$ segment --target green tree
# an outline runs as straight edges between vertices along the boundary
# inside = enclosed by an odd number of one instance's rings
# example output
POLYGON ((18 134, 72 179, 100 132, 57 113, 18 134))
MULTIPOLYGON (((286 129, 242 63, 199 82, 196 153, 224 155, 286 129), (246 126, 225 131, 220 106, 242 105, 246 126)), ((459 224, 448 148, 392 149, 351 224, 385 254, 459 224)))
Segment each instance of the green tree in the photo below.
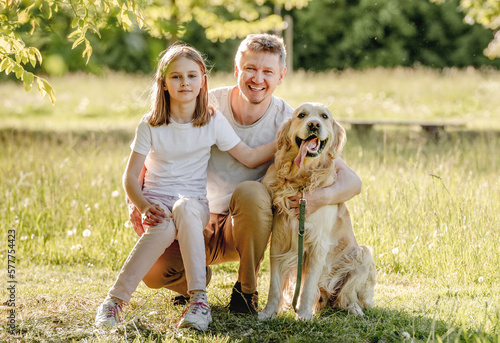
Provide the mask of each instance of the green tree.
MULTIPOLYGON (((464 21, 468 24, 472 25, 476 23, 480 24, 486 28, 491 30, 494 32, 494 36, 484 51, 485 55, 492 59, 500 56, 500 1, 496 0, 460 0, 460 8, 465 14, 464 21)), ((450 0, 431 0, 431 1, 442 4, 450 0)))
POLYGON ((459 0, 448 0, 441 6, 425 0, 314 0, 303 10, 292 12, 294 19, 294 65, 313 70, 384 67, 424 65, 436 68, 455 66, 462 67, 471 65, 475 66, 490 65, 500 66, 500 61, 492 61, 482 55, 482 51, 491 38, 491 32, 478 25, 471 26, 464 23, 462 14, 457 11, 459 0))
MULTIPOLYGON (((7 75, 12 74, 24 83, 25 88, 28 92, 35 81, 42 96, 48 94, 52 103, 55 103, 55 94, 48 81, 36 74, 35 68, 42 65, 43 57, 36 45, 43 44, 44 36, 63 44, 66 39, 72 41, 71 49, 83 46, 82 56, 88 63, 93 53, 93 41, 100 40, 110 27, 114 26, 125 32, 135 32, 142 31, 154 38, 165 38, 173 40, 180 38, 184 35, 186 25, 195 22, 202 27, 207 38, 213 41, 223 41, 227 39, 240 38, 252 33, 284 29, 281 17, 265 10, 264 0, 242 0, 235 2, 231 0, 0 0, 0 71, 7 75)), ((273 0, 273 3, 284 4, 288 8, 307 5, 309 0, 273 0)))

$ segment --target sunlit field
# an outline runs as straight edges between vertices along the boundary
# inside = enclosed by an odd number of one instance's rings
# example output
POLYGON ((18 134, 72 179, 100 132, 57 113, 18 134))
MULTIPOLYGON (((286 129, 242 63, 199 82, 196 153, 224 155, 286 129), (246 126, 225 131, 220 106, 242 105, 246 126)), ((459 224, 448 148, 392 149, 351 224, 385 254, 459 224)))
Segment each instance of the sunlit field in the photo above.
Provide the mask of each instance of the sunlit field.
MULTIPOLYGON (((295 322, 292 309, 272 321, 260 322, 255 318, 230 315, 226 307, 237 270, 237 263, 213 266, 213 278, 208 289, 214 320, 207 333, 173 328, 183 309, 173 306, 169 300, 174 294, 166 290, 152 290, 141 284, 126 311, 124 324, 110 331, 100 331, 93 327, 96 308, 101 302, 138 237, 128 223, 121 178, 129 152, 135 126, 147 107, 147 76, 111 74, 104 79, 83 75, 73 75, 51 81, 56 90, 57 102, 54 107, 34 90, 26 94, 20 84, 7 82, 0 84, 0 217, 3 266, 0 270, 2 309, 0 320, 0 341, 168 342, 173 341, 234 342, 500 342, 500 249, 500 75, 499 71, 451 70, 443 71, 396 69, 313 74, 297 72, 278 87, 277 94, 295 107, 306 100, 326 103, 338 119, 381 119, 462 122, 465 127, 449 129, 436 140, 416 127, 379 127, 367 132, 358 132, 346 125, 348 139, 342 157, 363 179, 363 193, 348 202, 358 242, 372 247, 378 271, 375 306, 358 319, 338 310, 326 310, 315 314, 313 322, 295 322), (8 333, 10 309, 15 309, 15 334, 8 333), (15 307, 8 306, 14 293, 15 307)), ((266 304, 269 279, 269 261, 267 255, 259 274, 260 309, 266 304)), ((210 80, 211 87, 234 84, 233 75, 213 75, 210 80)))
MULTIPOLYGON (((466 123, 469 129, 500 129, 500 72, 495 70, 453 69, 438 71, 427 69, 400 69, 390 70, 379 69, 363 71, 330 72, 317 74, 298 71, 285 77, 275 94, 285 99, 294 108, 304 102, 314 101, 326 104, 338 119, 396 120, 437 121, 466 123)), ((36 86, 27 94, 19 83, 6 82, 0 83, 0 127, 17 127, 35 129, 64 130, 68 128, 109 130, 120 128, 133 129, 141 115, 148 109, 148 97, 149 75, 128 75, 112 73, 103 78, 81 74, 49 79, 55 90, 57 101, 53 107, 48 98, 41 99, 36 86)), ((213 74, 209 79, 210 88, 233 85, 235 81, 233 74, 213 74)))

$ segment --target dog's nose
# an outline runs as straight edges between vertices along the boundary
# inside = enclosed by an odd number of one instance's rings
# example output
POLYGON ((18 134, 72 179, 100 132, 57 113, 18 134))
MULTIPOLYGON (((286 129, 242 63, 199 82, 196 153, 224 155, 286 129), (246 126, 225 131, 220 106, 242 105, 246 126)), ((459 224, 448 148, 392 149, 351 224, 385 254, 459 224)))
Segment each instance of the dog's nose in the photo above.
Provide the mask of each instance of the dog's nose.
POLYGON ((309 130, 314 132, 315 131, 319 130, 320 126, 321 128, 321 123, 317 121, 312 121, 308 123, 308 126, 309 130))

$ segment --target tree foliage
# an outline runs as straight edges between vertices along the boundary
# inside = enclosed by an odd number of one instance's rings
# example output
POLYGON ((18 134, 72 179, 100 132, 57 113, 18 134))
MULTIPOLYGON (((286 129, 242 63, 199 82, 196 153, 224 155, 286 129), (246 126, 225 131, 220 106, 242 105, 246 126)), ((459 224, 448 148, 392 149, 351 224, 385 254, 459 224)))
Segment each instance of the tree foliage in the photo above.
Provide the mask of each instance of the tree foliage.
MULTIPOLYGON (((472 25, 476 23, 480 24, 486 28, 491 29, 494 33, 494 37, 490 42, 484 52, 485 55, 493 59, 493 58, 500 57, 500 1, 496 0, 460 0, 460 8, 465 14, 464 21, 468 24, 472 25)), ((450 0, 431 0, 441 4, 450 0)))
POLYGON ((425 65, 437 68, 491 65, 500 66, 500 61, 491 61, 483 55, 482 51, 491 38, 491 32, 478 25, 471 26, 463 23, 463 14, 457 10, 459 0, 448 0, 440 6, 426 0, 314 0, 304 10, 291 12, 294 17, 294 66, 310 70, 382 67, 425 65), (328 20, 318 20, 318 18, 328 18, 328 20))
POLYGON ((154 67, 158 53, 174 40, 181 39, 195 46, 207 55, 217 70, 229 70, 239 39, 250 33, 283 30, 281 14, 291 14, 294 19, 294 67, 314 70, 424 65, 439 68, 450 66, 487 65, 500 66, 500 60, 489 60, 483 53, 491 57, 500 55, 500 0, 342 0, 175 0, 0 0, 0 71, 22 81, 27 91, 35 84, 42 95, 48 94, 51 101, 55 102, 55 95, 48 81, 41 77, 42 73, 56 75, 83 69, 96 73, 103 67, 131 72, 138 71, 150 72, 154 67))
POLYGON ((68 13, 72 16, 71 31, 67 38, 73 40, 72 49, 80 45, 84 45, 82 56, 88 61, 92 53, 92 46, 88 38, 88 33, 91 32, 99 36, 102 28, 106 26, 106 18, 110 16, 116 17, 121 27, 125 30, 131 28, 134 22, 140 27, 144 27, 144 17, 140 6, 134 0, 103 0, 99 1, 83 0, 0 0, 1 9, 0 16, 1 29, 0 34, 0 72, 4 71, 7 75, 13 72, 18 79, 22 80, 26 90, 30 90, 35 79, 42 96, 49 95, 51 102, 55 103, 55 94, 48 81, 26 69, 30 63, 33 68, 38 64, 42 64, 43 59, 39 50, 26 38, 39 30, 50 33, 53 19, 57 17, 60 12, 68 13))
MULTIPOLYGON (((263 13, 260 5, 264 4, 263 0, 242 0, 238 1, 226 0, 0 0, 0 72, 4 72, 8 75, 12 73, 23 82, 26 90, 30 90, 35 80, 42 95, 48 94, 53 104, 55 100, 54 92, 48 81, 31 71, 42 64, 43 59, 42 54, 36 46, 42 44, 49 36, 51 41, 68 40, 72 42, 71 49, 83 46, 82 56, 87 64, 93 53, 93 40, 102 38, 102 34, 112 27, 119 28, 121 32, 144 31, 151 37, 176 39, 182 37, 185 32, 185 26, 192 22, 198 23, 204 30, 207 38, 213 41, 244 37, 249 33, 277 30, 281 30, 284 26, 281 17, 272 13, 263 13), (61 30, 65 36, 60 40, 61 30), (223 12, 231 14, 229 19, 223 12)), ((297 6, 305 6, 309 0, 276 0, 276 3, 284 3, 290 8, 297 6)), ((118 32, 112 28, 113 33, 118 32)))

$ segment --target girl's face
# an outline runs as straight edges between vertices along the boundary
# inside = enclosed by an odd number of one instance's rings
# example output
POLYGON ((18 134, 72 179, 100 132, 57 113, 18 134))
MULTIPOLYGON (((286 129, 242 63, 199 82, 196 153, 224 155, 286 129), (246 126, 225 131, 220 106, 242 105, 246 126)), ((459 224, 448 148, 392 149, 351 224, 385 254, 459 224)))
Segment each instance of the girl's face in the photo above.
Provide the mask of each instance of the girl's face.
POLYGON ((206 75, 202 73, 198 64, 194 61, 185 57, 181 57, 172 62, 167 69, 164 77, 165 79, 164 90, 168 90, 171 104, 177 103, 181 104, 182 103, 196 102, 197 97, 206 80, 206 75))

